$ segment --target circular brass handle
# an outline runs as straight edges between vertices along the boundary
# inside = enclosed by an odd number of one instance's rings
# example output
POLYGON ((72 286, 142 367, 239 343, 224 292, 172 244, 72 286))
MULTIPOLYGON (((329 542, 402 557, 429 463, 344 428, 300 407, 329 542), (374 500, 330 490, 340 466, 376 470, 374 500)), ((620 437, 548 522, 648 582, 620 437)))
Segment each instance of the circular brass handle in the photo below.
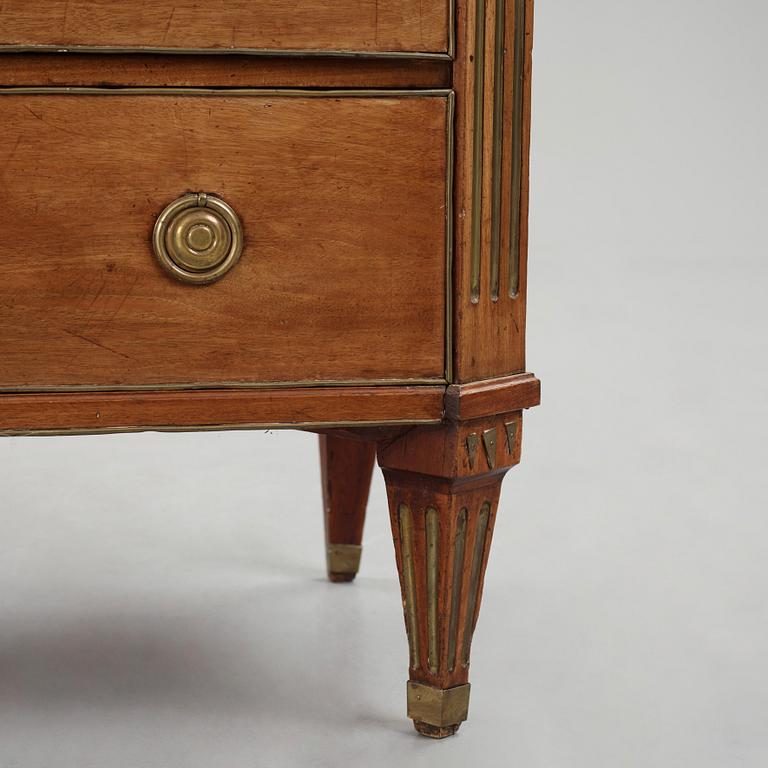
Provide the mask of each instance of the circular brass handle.
POLYGON ((221 199, 204 193, 190 193, 179 198, 167 206, 157 219, 153 234, 153 248, 162 267, 174 278, 187 284, 207 284, 220 279, 238 262, 243 248, 243 234, 241 222, 233 209, 221 199))

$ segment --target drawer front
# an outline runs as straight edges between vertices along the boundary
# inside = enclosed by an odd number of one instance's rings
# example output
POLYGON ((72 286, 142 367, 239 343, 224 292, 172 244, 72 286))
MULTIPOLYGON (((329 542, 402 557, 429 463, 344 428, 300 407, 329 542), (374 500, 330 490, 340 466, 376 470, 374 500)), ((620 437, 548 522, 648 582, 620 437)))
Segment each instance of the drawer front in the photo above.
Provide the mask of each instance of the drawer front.
POLYGON ((156 0, 150 3, 138 3, 133 0, 6 0, 0 4, 0 46, 95 47, 170 50, 246 50, 319 52, 328 51, 447 54, 450 46, 450 0, 301 0, 219 0, 215 3, 181 2, 177 0, 156 0))
POLYGON ((66 93, 44 90, 0 93, 0 121, 3 126, 3 220, 0 241, 0 388, 7 390, 43 389, 247 386, 269 383, 441 380, 445 374, 447 252, 450 199, 450 96, 444 92, 366 93, 107 91, 87 90, 66 93), (205 285, 187 285, 164 272, 153 250, 152 234, 160 213, 170 202, 190 192, 204 192, 224 200, 241 220, 244 244, 240 260, 220 281, 205 285))

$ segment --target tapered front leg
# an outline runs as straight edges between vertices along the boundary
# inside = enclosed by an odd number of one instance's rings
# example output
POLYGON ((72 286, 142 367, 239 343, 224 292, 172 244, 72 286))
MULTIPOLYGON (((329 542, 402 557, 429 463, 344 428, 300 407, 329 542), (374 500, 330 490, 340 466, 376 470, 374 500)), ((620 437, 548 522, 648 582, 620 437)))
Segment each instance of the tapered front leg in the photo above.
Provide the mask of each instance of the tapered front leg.
POLYGON ((358 571, 362 548, 361 544, 367 504, 376 450, 376 443, 329 435, 319 435, 325 523, 327 570, 329 579, 334 582, 348 582, 354 579, 358 571))
POLYGON ((418 428, 379 450, 379 461, 386 479, 395 549, 400 578, 410 658, 410 675, 407 687, 408 713, 420 733, 437 739, 454 734, 468 713, 470 648, 480 606, 483 584, 502 480, 508 469, 520 459, 521 414, 517 412, 497 417, 442 426, 418 428))

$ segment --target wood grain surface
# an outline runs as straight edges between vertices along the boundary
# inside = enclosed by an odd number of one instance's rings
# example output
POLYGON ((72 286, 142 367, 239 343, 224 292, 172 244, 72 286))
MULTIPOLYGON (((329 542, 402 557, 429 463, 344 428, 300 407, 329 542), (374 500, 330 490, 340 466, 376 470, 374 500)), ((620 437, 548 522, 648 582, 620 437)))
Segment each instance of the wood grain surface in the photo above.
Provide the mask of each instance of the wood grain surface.
POLYGON ((0 5, 0 45, 99 46, 145 47, 167 49, 234 49, 392 51, 445 52, 448 45, 448 0, 265 0, 218 0, 212 4, 187 0, 156 0, 140 3, 133 0, 4 0, 0 5))
POLYGON ((110 91, 107 95, 1 95, 0 112, 5 137, 0 152, 4 189, 4 215, 0 254, 4 274, 0 289, 0 387, 5 389, 79 386, 216 385, 260 382, 442 379, 444 372, 447 99, 441 96, 269 95, 140 95, 110 91), (149 242, 155 219, 168 203, 191 190, 217 194, 234 207, 242 219, 247 243, 239 265, 220 282, 202 288, 184 285, 165 275, 156 262, 149 242))
POLYGON ((439 422, 442 417, 444 387, 415 386, 411 387, 341 387, 284 389, 180 391, 0 395, 0 433, 67 432, 100 432, 136 430, 284 427, 309 427, 323 424, 358 425, 406 422, 439 422))

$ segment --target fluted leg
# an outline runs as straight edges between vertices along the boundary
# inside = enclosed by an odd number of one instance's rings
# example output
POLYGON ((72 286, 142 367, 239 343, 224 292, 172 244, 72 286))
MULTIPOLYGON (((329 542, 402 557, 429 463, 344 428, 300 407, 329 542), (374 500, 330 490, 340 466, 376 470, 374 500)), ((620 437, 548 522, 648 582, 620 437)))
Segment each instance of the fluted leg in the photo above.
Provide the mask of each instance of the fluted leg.
POLYGON ((481 602, 484 575, 490 547, 502 479, 509 468, 519 460, 520 413, 480 421, 416 429, 379 451, 379 461, 385 473, 394 543, 400 578, 410 656, 408 691, 408 713, 420 733, 436 738, 452 735, 467 717, 469 698, 469 669, 471 644, 481 602))
POLYGON ((329 580, 336 582, 348 582, 353 580, 358 571, 362 548, 361 544, 367 503, 375 457, 375 443, 348 439, 331 435, 321 435, 319 439, 325 522, 327 569, 329 580))

